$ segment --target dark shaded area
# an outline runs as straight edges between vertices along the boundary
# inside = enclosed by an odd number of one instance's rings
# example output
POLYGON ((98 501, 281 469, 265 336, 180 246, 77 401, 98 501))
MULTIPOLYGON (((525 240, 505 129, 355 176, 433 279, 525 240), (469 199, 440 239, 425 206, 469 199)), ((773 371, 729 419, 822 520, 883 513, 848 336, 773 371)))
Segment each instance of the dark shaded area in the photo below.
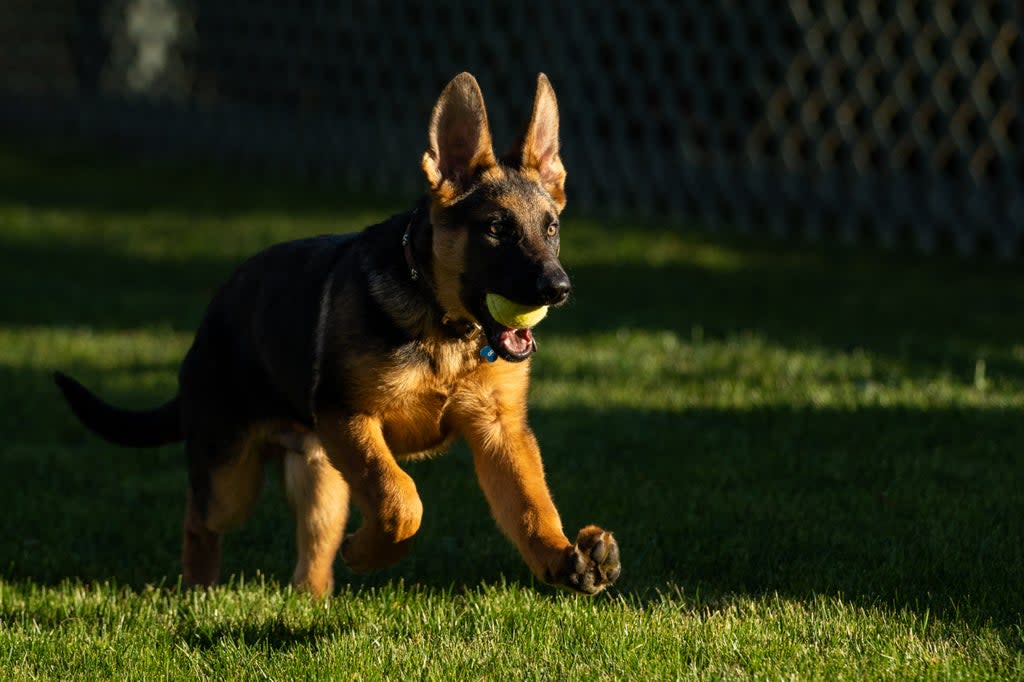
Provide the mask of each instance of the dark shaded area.
POLYGON ((198 619, 186 619, 178 626, 177 635, 182 642, 202 650, 212 649, 226 642, 265 647, 272 650, 286 650, 298 645, 308 644, 317 640, 337 637, 353 627, 352 621, 340 622, 336 616, 329 621, 323 620, 309 624, 295 624, 287 623, 280 619, 255 623, 247 621, 225 625, 212 626, 198 619))
MULTIPOLYGON (((77 140, 55 139, 29 142, 6 131, 0 134, 0 199, 36 208, 95 210, 119 213, 165 210, 207 216, 224 216, 239 212, 274 210, 300 215, 325 212, 350 206, 356 199, 363 205, 371 202, 388 203, 374 194, 343 189, 325 179, 317 182, 297 177, 283 169, 276 171, 251 166, 240 172, 226 172, 221 166, 173 158, 152 158, 125 148, 112 148, 84 139, 77 140)), ((421 151, 418 146, 408 151, 410 172, 420 179, 419 158, 421 151)))
POLYGON ((113 330, 150 325, 169 327, 177 331, 194 331, 208 302, 216 288, 239 263, 197 258, 186 261, 147 260, 118 253, 116 245, 107 248, 97 245, 27 242, 7 243, 0 235, 0 286, 7 291, 18 290, 18 297, 8 297, 0 303, 0 322, 11 325, 44 325, 62 327, 80 326, 98 330, 113 330), (47 267, 47 276, 40 277, 41 267, 47 267))

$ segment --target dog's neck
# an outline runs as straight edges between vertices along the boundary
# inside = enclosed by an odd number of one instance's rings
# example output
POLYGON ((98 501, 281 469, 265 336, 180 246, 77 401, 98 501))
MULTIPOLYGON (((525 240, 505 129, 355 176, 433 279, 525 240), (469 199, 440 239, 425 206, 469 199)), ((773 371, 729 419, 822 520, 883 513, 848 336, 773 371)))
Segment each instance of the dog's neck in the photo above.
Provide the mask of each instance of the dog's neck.
MULTIPOLYGON (((429 259, 432 227, 429 222, 429 214, 427 201, 423 200, 412 210, 401 239, 403 254, 409 279, 426 293, 435 307, 438 305, 429 265, 425 268, 420 264, 429 263, 429 259), (416 255, 426 252, 427 258, 416 255)), ((438 308, 440 313, 439 324, 445 336, 453 338, 469 339, 477 335, 480 330, 479 325, 467 319, 457 318, 438 308)))

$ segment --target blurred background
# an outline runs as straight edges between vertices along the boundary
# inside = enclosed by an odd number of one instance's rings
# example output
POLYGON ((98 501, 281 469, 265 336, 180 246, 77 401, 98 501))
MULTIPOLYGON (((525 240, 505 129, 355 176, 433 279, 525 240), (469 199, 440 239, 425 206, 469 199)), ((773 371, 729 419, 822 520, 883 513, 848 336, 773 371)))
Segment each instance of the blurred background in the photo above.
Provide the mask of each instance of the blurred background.
POLYGON ((484 89, 499 150, 525 125, 537 71, 549 73, 560 99, 571 205, 582 212, 884 246, 1020 257, 1024 230, 1024 165, 1018 148, 1021 136, 1022 5, 1014 0, 829 0, 536 2, 299 2, 162 0, 5 0, 0 6, 0 123, 28 139, 68 135, 147 154, 169 153, 245 171, 264 167, 354 191, 412 199, 423 185, 418 167, 429 111, 443 85, 458 71, 473 71, 484 89))

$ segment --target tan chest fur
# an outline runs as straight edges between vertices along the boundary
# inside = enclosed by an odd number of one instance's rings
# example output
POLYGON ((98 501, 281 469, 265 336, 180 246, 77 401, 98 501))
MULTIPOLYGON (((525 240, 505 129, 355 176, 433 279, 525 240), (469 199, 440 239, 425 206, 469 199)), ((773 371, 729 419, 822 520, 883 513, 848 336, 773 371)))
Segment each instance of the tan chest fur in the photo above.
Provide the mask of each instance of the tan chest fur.
POLYGON ((445 448, 457 434, 457 425, 452 417, 455 406, 479 391, 469 388, 478 386, 481 378, 479 370, 481 362, 476 354, 475 344, 446 342, 433 344, 423 343, 411 348, 404 348, 387 357, 353 367, 355 378, 355 396, 361 412, 379 419, 387 446, 397 458, 407 459, 427 456, 445 448))

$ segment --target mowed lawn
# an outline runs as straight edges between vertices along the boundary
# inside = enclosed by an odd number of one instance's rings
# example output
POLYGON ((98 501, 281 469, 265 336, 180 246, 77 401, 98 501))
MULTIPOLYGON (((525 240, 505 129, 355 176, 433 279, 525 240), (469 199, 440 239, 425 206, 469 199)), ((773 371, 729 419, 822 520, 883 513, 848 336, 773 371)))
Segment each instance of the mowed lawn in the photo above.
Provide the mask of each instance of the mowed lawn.
POLYGON ((157 405, 175 390, 177 367, 213 288, 245 257, 276 241, 318 233, 352 231, 405 207, 284 182, 78 153, 45 153, 0 146, 0 427, 0 679, 598 679, 745 678, 892 679, 931 678, 1022 679, 1024 672, 1024 280, 1017 265, 729 238, 567 214, 563 221, 563 258, 576 286, 573 300, 539 326, 530 411, 567 532, 594 521, 617 533, 624 571, 614 590, 587 600, 538 585, 491 521, 463 445, 443 457, 407 466, 425 502, 425 520, 412 553, 392 569, 361 578, 336 565, 337 595, 316 602, 287 588, 294 552, 293 523, 273 472, 253 520, 226 540, 224 586, 209 592, 180 592, 178 553, 185 480, 181 448, 117 449, 90 435, 72 418, 50 381, 53 369, 66 369, 119 405, 157 405))

